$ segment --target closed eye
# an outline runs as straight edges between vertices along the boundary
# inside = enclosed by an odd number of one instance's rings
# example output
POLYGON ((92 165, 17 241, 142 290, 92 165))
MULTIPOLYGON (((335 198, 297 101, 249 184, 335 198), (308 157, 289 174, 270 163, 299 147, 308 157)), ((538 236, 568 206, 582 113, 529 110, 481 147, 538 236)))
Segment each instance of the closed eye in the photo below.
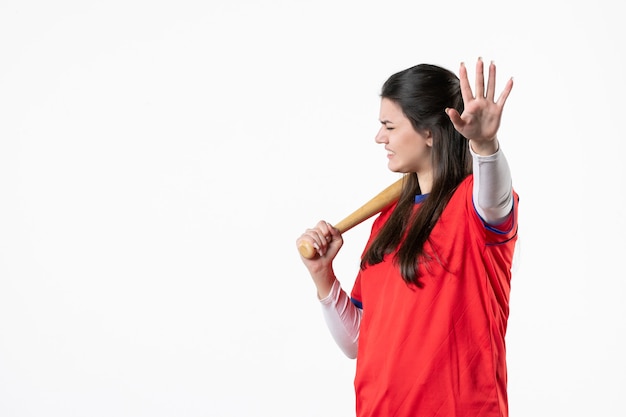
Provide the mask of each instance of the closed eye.
POLYGON ((389 125, 390 123, 390 121, 384 120, 380 122, 386 129, 387 130, 393 130, 394 128, 394 127, 389 125))

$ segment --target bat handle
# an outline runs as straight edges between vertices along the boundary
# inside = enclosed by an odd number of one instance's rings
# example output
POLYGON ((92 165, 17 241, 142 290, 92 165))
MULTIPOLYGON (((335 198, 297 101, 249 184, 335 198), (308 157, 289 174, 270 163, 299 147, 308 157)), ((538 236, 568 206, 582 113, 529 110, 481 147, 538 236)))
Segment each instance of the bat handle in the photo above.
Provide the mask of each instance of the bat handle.
MULTIPOLYGON (((300 252, 301 256, 307 259, 312 259, 316 256, 317 252, 313 245, 308 241, 303 241, 298 244, 298 251, 300 252)), ((358 223, 353 220, 350 224, 351 219, 344 219, 334 227, 342 234, 358 223)))
MULTIPOLYGON (((398 200, 402 190, 403 178, 398 180, 386 188, 365 204, 335 225, 334 227, 342 234, 350 229, 380 212, 391 204, 398 200)), ((309 259, 314 258, 317 252, 311 243, 307 241, 303 241, 298 244, 298 249, 302 257, 309 259)))
POLYGON ((307 259, 312 259, 316 255, 316 251, 312 244, 307 241, 303 241, 299 243, 298 247, 299 253, 300 251, 301 256, 307 259))

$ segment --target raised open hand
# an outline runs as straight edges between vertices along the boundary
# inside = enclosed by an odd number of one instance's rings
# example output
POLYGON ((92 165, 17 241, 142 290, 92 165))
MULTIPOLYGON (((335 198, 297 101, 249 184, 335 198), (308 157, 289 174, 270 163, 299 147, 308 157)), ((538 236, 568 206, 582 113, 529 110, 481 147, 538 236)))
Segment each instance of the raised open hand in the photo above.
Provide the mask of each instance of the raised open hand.
POLYGON ((507 98, 513 86, 513 78, 509 79, 496 102, 495 100, 496 66, 492 61, 489 66, 489 75, 486 92, 484 82, 484 67, 482 58, 478 58, 476 66, 475 96, 470 86, 465 65, 461 62, 459 74, 461 92, 464 103, 464 110, 461 115, 455 109, 449 108, 446 111, 456 130, 472 142, 473 148, 478 152, 478 148, 491 149, 494 153, 497 148, 497 132, 500 124, 503 108, 507 98))

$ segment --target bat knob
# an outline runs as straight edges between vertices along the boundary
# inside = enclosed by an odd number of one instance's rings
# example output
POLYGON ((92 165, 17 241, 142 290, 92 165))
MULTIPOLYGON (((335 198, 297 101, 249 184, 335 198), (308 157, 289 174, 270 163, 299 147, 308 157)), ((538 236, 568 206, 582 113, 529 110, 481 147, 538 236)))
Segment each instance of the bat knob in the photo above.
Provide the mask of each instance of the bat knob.
POLYGON ((314 258, 316 254, 316 250, 315 249, 310 242, 306 241, 302 241, 298 246, 298 249, 302 257, 307 258, 305 259, 310 259, 314 258))

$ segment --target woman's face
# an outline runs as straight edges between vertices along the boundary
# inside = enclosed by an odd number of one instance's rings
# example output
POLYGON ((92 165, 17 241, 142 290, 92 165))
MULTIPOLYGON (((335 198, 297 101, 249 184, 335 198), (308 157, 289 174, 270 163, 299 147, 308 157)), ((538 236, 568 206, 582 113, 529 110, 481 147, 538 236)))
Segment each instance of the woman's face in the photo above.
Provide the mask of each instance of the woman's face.
POLYGON ((405 173, 414 172, 418 173, 428 171, 431 169, 430 157, 432 148, 432 137, 429 131, 422 134, 417 132, 398 104, 390 99, 382 98, 380 110, 380 117, 381 127, 375 139, 376 143, 383 144, 385 149, 388 153, 388 167, 392 172, 405 173))

